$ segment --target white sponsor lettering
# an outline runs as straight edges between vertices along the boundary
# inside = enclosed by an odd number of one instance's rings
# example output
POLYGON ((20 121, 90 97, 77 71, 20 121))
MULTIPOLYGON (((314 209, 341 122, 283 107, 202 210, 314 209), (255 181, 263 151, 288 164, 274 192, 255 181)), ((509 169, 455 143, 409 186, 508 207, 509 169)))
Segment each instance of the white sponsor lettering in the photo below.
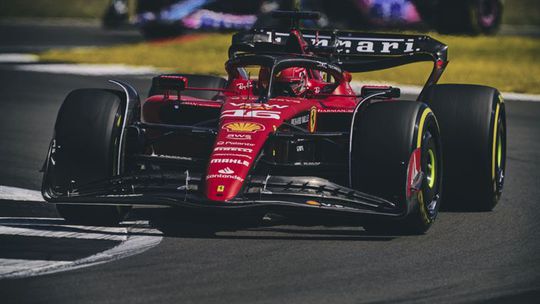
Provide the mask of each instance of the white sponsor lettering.
POLYGON ((245 160, 235 159, 213 159, 209 162, 212 164, 233 164, 242 165, 246 167, 249 167, 250 164, 251 163, 245 160))
POLYGON ((369 41, 360 41, 359 43, 358 41, 357 51, 363 53, 374 53, 374 43, 369 41))
POLYGON ((228 167, 225 168, 217 171, 219 172, 217 173, 223 174, 230 175, 235 173, 235 171, 234 171, 228 167))
MULTIPOLYGON (((337 51, 341 53, 350 54, 351 52, 366 53, 376 53, 387 54, 391 53, 398 54, 407 54, 415 51, 419 51, 419 49, 415 49, 415 39, 392 38, 376 37, 339 37, 338 42, 337 51)), ((314 35, 304 34, 304 38, 309 39, 312 45, 326 46, 331 45, 332 37, 324 35, 314 35)), ((289 37, 289 33, 273 33, 267 32, 269 41, 274 41, 277 43, 281 43, 285 37, 289 37)))
POLYGON ((252 143, 241 142, 229 141, 219 141, 215 144, 218 146, 229 145, 241 146, 245 146, 252 147, 256 145, 252 143))
POLYGON ((408 42, 404 45, 406 45, 406 47, 404 51, 406 53, 412 52, 414 51, 413 46, 414 45, 413 42, 408 42))
POLYGON ((220 151, 223 152, 237 152, 252 153, 253 151, 254 150, 249 148, 235 147, 217 147, 213 150, 216 152, 220 151))
POLYGON ((235 140, 251 140, 252 138, 253 137, 249 134, 227 134, 226 138, 228 139, 235 140))
POLYGON ((317 40, 316 38, 312 38, 311 40, 311 44, 313 45, 322 46, 328 46, 328 40, 317 40))
POLYGON ((250 156, 241 154, 225 153, 214 153, 213 156, 228 157, 243 157, 251 160, 253 158, 250 156))
POLYGON ((207 175, 206 177, 207 181, 209 179, 233 179, 242 182, 244 181, 244 179, 236 175, 215 174, 210 174, 212 175, 207 175))
POLYGON ((382 48, 381 53, 390 53, 390 49, 398 49, 399 47, 399 43, 397 42, 382 42, 382 48))
POLYGON ((222 118, 227 117, 248 117, 264 119, 280 119, 280 112, 275 111, 257 110, 238 109, 236 110, 227 110, 222 112, 221 116, 222 118))
POLYGON ((265 104, 259 103, 231 103, 232 106, 239 107, 243 109, 266 109, 264 110, 271 109, 284 109, 290 107, 287 105, 265 104))
POLYGON ((240 90, 246 90, 253 87, 252 82, 250 81, 246 83, 240 83, 236 84, 237 88, 240 90))
POLYGON ((295 125, 299 125, 305 123, 307 123, 309 120, 309 115, 305 115, 305 116, 298 117, 291 119, 291 124, 295 125))

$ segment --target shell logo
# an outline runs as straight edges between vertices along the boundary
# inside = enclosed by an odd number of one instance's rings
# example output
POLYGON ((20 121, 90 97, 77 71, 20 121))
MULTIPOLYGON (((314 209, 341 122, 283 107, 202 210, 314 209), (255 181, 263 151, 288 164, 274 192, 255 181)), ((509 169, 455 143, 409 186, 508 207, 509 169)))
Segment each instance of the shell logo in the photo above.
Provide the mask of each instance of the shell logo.
POLYGON ((260 131, 262 131, 266 128, 261 124, 252 122, 231 122, 224 125, 223 124, 223 129, 225 129, 230 132, 249 133, 254 133, 260 131))

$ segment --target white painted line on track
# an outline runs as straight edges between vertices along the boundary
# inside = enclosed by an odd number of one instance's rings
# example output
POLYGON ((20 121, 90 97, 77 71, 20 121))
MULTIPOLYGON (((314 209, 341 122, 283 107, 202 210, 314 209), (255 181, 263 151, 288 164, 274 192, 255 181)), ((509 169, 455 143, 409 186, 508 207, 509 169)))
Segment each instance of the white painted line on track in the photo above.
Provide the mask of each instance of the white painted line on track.
POLYGON ((0 235, 25 236, 56 238, 88 239, 97 240, 102 240, 123 241, 127 239, 127 232, 126 228, 118 228, 118 230, 113 232, 108 232, 107 229, 103 229, 103 233, 99 233, 98 229, 103 227, 91 227, 96 229, 92 229, 97 232, 87 232, 91 230, 86 227, 82 228, 80 226, 58 225, 52 225, 36 225, 36 227, 25 228, 9 226, 0 226, 0 235))
POLYGON ((25 189, 16 187, 2 186, 0 184, 0 200, 26 201, 41 202, 45 202, 40 191, 25 189))
POLYGON ((0 63, 27 63, 38 62, 40 58, 36 55, 32 54, 30 54, 6 53, 0 53, 0 63))
POLYGON ((0 261, 0 278, 2 278, 2 274, 14 274, 24 272, 28 270, 28 269, 32 269, 37 272, 42 271, 50 267, 63 267, 68 265, 71 263, 68 261, 59 261, 37 260, 33 260, 11 259, 5 259, 1 258, 0 261))
POLYGON ((159 71, 155 68, 150 66, 132 66, 120 64, 27 64, 25 65, 21 65, 15 66, 15 69, 20 71, 39 72, 61 74, 69 74, 91 76, 116 75, 142 75, 155 74, 159 71))
MULTIPOLYGON (((0 258, 0 279, 11 278, 20 278, 47 274, 77 269, 114 261, 127 257, 138 254, 158 245, 162 239, 162 232, 150 228, 147 221, 124 222, 118 227, 107 227, 72 225, 66 225, 64 220, 56 218, 34 218, 0 217, 0 235, 18 236, 25 237, 31 236, 55 239, 72 239, 95 240, 118 241, 117 245, 106 250, 77 260, 66 261, 29 260, 13 258, 0 258)), ((0 186, 0 200, 44 202, 40 191, 4 186, 0 186)), ((47 248, 42 248, 46 252, 47 248)))
MULTIPOLYGON (((134 255, 139 254, 151 248, 156 246, 161 242, 162 238, 161 232, 154 229, 148 228, 148 223, 144 221, 122 223, 129 226, 115 229, 124 231, 123 237, 124 239, 120 244, 102 252, 97 253, 84 258, 72 261, 58 261, 36 260, 12 259, 0 259, 0 279, 11 278, 21 278, 67 271, 101 264, 114 261, 134 255)), ((59 223, 54 227, 74 227, 62 225, 63 220, 59 219, 14 218, 0 218, 0 228, 5 229, 5 225, 12 225, 17 222, 23 225, 39 225, 40 221, 44 220, 48 223, 59 223)), ((81 229, 97 231, 101 230, 106 231, 110 231, 111 227, 101 227, 75 226, 81 229)), ((65 236, 61 237, 78 238, 86 238, 82 232, 77 235, 65 236)), ((92 239, 103 240, 102 235, 87 239, 92 239)), ((34 236, 43 236, 42 231, 38 230, 34 236)), ((0 229, 0 234, 4 231, 11 232, 13 231, 0 229)), ((24 236, 29 235, 26 230, 24 236)), ((60 237, 57 235, 53 237, 60 237)))

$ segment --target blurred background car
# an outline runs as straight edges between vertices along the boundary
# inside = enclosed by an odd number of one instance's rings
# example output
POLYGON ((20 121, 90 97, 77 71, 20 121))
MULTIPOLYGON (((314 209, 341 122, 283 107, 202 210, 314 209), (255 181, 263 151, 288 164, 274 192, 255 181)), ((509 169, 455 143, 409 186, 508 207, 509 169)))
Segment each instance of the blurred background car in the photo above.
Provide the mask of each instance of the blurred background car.
MULTIPOLYGON (((355 29, 394 28, 432 28, 442 33, 483 34, 494 34, 500 28, 503 10, 503 0, 346 0, 342 1, 318 0, 305 0, 301 1, 289 0, 136 0, 134 23, 138 26, 145 37, 152 38, 176 35, 186 30, 235 30, 251 28, 253 26, 280 26, 267 16, 269 12, 279 9, 285 10, 296 8, 303 10, 315 10, 323 13, 325 17, 316 23, 304 24, 308 27, 335 27, 355 29)), ((107 27, 116 27, 127 22, 129 18, 128 0, 112 0, 103 18, 103 24, 107 27)))

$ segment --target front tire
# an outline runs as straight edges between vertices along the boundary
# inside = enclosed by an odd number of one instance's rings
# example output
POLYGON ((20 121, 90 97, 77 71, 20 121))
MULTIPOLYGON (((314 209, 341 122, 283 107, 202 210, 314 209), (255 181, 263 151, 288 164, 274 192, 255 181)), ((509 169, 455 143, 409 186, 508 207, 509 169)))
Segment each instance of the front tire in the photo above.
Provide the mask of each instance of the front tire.
POLYGON ((437 216, 440 203, 442 183, 442 161, 441 148, 438 124, 434 114, 425 104, 411 101, 389 101, 369 104, 365 109, 360 109, 353 131, 353 187, 360 191, 380 197, 395 203, 405 213, 405 218, 392 221, 377 218, 364 224, 364 228, 370 232, 406 234, 422 234, 428 230, 437 216))
MULTIPOLYGON (((108 178, 115 175, 118 167, 117 156, 120 142, 119 138, 123 119, 123 93, 115 90, 89 89, 80 89, 71 92, 66 98, 59 111, 55 127, 55 135, 50 148, 43 183, 43 192, 46 196, 69 196, 68 192, 82 185, 108 178)), ((56 205, 58 213, 70 223, 81 224, 110 225, 118 224, 123 218, 129 209, 125 207, 111 206, 99 206, 71 205, 66 201, 56 205)))

